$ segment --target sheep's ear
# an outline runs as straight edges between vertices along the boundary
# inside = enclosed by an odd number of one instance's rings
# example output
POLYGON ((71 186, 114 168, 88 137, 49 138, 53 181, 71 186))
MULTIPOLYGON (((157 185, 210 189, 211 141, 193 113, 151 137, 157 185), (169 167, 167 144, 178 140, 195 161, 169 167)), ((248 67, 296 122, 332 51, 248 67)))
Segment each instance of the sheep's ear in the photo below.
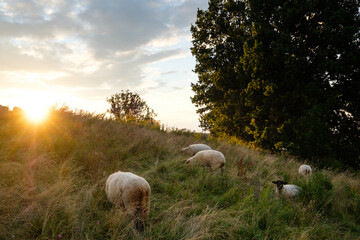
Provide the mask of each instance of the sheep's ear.
POLYGON ((189 164, 191 162, 188 160, 184 162, 186 163, 184 164, 189 164))
POLYGON ((272 183, 277 184, 277 182, 273 181, 272 182, 272 183))
POLYGON ((287 182, 283 182, 284 185, 289 184, 287 182))

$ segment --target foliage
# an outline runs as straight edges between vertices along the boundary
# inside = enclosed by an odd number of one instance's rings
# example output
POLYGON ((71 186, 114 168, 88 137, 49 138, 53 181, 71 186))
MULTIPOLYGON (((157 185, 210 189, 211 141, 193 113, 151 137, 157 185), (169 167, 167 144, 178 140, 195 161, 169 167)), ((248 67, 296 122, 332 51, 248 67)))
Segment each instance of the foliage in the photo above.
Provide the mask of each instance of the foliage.
POLYGON ((131 122, 116 121, 82 111, 73 112, 67 106, 53 108, 46 123, 42 125, 34 125, 18 120, 13 116, 9 119, 0 119, 0 239, 186 239, 358 239, 360 235, 360 178, 347 172, 337 173, 323 170, 319 172, 315 169, 312 177, 306 178, 298 177, 297 170, 300 164, 293 159, 281 157, 251 150, 235 144, 213 140, 211 142, 186 133, 161 131, 131 122), (147 179, 152 189, 150 212, 144 232, 138 232, 122 211, 116 209, 107 201, 104 191, 104 186, 107 176, 118 170, 130 171, 147 179), (226 158, 226 166, 224 176, 213 174, 209 169, 198 166, 189 166, 183 163, 189 157, 181 154, 180 149, 199 140, 222 152, 226 158), (275 187, 270 181, 285 177, 290 184, 294 182, 304 188, 304 195, 298 199, 280 199, 275 196, 275 187), (247 181, 238 176, 238 159, 244 159, 243 163, 247 181))
POLYGON ((12 118, 19 119, 19 117, 23 117, 24 116, 24 112, 21 108, 17 107, 14 107, 12 111, 10 111, 8 106, 6 106, 0 105, 0 119, 5 119, 12 118))
POLYGON ((330 201, 333 190, 332 184, 329 178, 320 172, 312 175, 306 183, 298 184, 302 187, 302 191, 299 196, 306 205, 312 204, 317 212, 324 213, 328 213, 331 206, 331 201, 330 201))
POLYGON ((235 136, 256 146, 272 150, 287 149, 290 153, 311 159, 326 158, 338 158, 346 165, 356 168, 360 167, 360 100, 359 96, 360 50, 359 31, 360 27, 359 2, 351 0, 341 1, 266 1, 260 0, 238 1, 229 0, 225 1, 210 0, 208 10, 198 10, 196 23, 191 28, 193 40, 192 53, 197 59, 195 71, 198 75, 198 82, 191 85, 195 94, 191 101, 197 106, 200 116, 201 126, 217 136, 235 136))
POLYGON ((131 92, 128 89, 125 93, 122 89, 121 93, 114 94, 109 98, 106 99, 110 105, 110 109, 107 111, 114 115, 115 118, 119 120, 130 121, 134 120, 137 121, 153 121, 157 114, 155 113, 153 109, 149 108, 144 100, 142 100, 139 94, 131 92))
POLYGON ((248 170, 251 165, 251 162, 246 164, 244 162, 244 158, 242 158, 238 161, 237 166, 237 171, 238 171, 237 175, 241 177, 243 181, 247 181, 247 179, 246 174, 248 170))
POLYGON ((1 118, 5 118, 9 111, 9 107, 0 105, 0 116, 1 118))

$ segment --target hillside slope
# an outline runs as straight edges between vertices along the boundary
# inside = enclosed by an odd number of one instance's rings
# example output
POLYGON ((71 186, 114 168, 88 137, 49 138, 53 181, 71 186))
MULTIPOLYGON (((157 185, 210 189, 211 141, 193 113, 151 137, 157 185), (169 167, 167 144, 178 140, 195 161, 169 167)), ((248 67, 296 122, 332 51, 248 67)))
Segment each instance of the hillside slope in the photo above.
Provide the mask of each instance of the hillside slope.
POLYGON ((360 176, 348 173, 337 173, 326 170, 318 170, 309 178, 299 177, 297 171, 300 163, 291 158, 271 155, 223 142, 207 141, 196 135, 164 132, 157 129, 107 120, 82 112, 75 113, 65 109, 54 110, 49 121, 41 126, 33 126, 25 123, 20 119, 0 119, 0 239, 269 239, 360 239, 360 176), (137 232, 121 211, 114 209, 107 201, 104 192, 104 184, 108 175, 118 170, 130 171, 147 179, 152 189, 150 213, 144 232, 137 232), (207 169, 185 165, 184 161, 189 157, 179 151, 182 147, 195 142, 204 142, 223 153, 227 161, 223 178, 219 173, 213 174, 207 169), (278 199, 275 195, 275 186, 270 181, 280 179, 300 185, 304 190, 298 198, 292 200, 278 199))

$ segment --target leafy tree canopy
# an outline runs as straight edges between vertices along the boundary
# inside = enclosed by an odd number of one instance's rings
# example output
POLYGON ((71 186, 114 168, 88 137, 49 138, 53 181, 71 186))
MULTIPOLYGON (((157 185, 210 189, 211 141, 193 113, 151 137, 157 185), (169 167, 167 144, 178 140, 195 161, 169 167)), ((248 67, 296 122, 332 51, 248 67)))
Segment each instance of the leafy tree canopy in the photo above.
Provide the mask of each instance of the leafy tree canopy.
POLYGON ((331 157, 353 167, 360 167, 360 74, 359 1, 351 0, 270 0, 229 0, 225 1, 210 0, 208 10, 198 10, 196 23, 191 27, 193 41, 191 50, 197 61, 195 71, 198 75, 198 82, 191 85, 195 94, 191 101, 197 106, 200 117, 200 126, 218 136, 226 135, 235 136, 248 142, 253 145, 276 151, 286 148, 290 153, 314 159, 331 157))
POLYGON ((153 109, 149 108, 145 101, 136 93, 130 92, 129 90, 123 91, 122 89, 121 93, 117 93, 113 95, 109 98, 107 98, 107 101, 110 105, 110 109, 107 111, 114 115, 115 118, 119 120, 130 121, 153 121, 157 114, 155 113, 153 109))

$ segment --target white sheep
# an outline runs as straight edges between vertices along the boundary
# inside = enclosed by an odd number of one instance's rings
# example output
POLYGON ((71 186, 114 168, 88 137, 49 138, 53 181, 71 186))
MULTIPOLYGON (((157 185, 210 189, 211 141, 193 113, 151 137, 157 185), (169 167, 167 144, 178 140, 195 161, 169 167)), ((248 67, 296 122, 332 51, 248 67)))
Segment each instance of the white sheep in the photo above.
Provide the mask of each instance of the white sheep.
POLYGON ((125 172, 119 171, 114 173, 109 176, 106 182, 105 191, 108 199, 112 204, 125 210, 131 217, 135 218, 135 223, 137 228, 142 226, 142 222, 147 216, 149 212, 151 188, 147 181, 145 179, 130 172, 125 172))
POLYGON ((188 159, 185 163, 187 164, 192 163, 197 163, 203 166, 205 166, 210 167, 213 172, 218 169, 220 168, 221 170, 221 175, 223 175, 223 173, 225 165, 225 159, 224 155, 220 152, 215 150, 202 150, 197 153, 192 157, 188 159))
POLYGON ((288 197, 289 198, 294 197, 298 194, 299 194, 302 189, 298 186, 290 184, 287 184, 287 182, 284 182, 280 180, 276 181, 273 181, 271 182, 277 185, 276 192, 277 195, 280 196, 288 197))
POLYGON ((186 153, 191 156, 193 156, 200 151, 205 150, 211 150, 211 147, 205 144, 193 144, 181 149, 182 152, 186 153))
POLYGON ((311 175, 312 174, 312 170, 310 166, 308 165, 303 164, 303 165, 300 166, 298 171, 300 175, 305 175, 303 176, 307 175, 311 175))

